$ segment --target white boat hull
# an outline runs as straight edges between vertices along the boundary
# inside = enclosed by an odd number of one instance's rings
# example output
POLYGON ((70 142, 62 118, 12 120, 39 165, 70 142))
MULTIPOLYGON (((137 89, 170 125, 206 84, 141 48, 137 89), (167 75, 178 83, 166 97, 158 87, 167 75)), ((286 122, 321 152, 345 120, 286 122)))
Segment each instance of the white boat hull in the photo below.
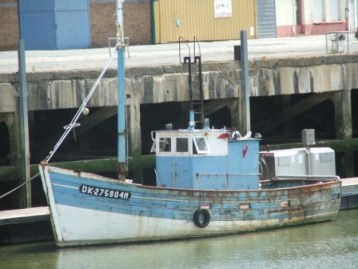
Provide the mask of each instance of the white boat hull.
POLYGON ((78 173, 68 170, 44 165, 40 167, 44 187, 50 207, 52 223, 57 246, 69 246, 154 241, 213 236, 245 232, 325 221, 333 219, 337 215, 340 205, 340 181, 323 183, 306 186, 274 190, 238 191, 198 191, 149 187, 103 178, 92 174, 78 173), (89 191, 84 186, 98 186, 99 190, 119 190, 117 199, 103 196, 95 195, 95 191, 89 191), (207 211, 210 216, 208 223, 202 227, 195 224, 195 213, 198 209, 207 211), (131 193, 129 199, 120 199, 119 195, 131 193))

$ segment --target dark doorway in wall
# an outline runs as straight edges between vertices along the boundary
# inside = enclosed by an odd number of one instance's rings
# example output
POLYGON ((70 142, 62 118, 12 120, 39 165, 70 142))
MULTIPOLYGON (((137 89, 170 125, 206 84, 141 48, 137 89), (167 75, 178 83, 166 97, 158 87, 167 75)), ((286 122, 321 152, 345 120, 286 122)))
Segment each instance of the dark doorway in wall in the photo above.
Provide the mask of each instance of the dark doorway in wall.
POLYGON ((228 128, 238 128, 238 126, 232 126, 231 114, 228 108, 229 107, 225 107, 221 109, 216 111, 210 115, 209 116, 208 118, 210 119, 210 127, 213 127, 218 129, 227 127, 228 128))
MULTIPOLYGON (((89 116, 80 116, 78 121, 81 125, 69 133, 67 137, 59 148, 57 152, 53 157, 53 161, 69 161, 85 159, 93 159, 97 158, 117 156, 117 119, 116 115, 108 118, 103 121, 90 117, 102 108, 91 107, 89 116)), ((77 110, 71 109, 61 109, 63 110, 39 111, 35 111, 33 117, 32 125, 30 127, 30 135, 31 159, 31 163, 37 163, 45 158, 55 145, 64 132, 64 127, 70 123, 77 110)))
POLYGON ((301 133, 303 129, 315 129, 316 139, 335 139, 335 126, 334 105, 330 99, 328 98, 321 102, 314 102, 314 99, 311 105, 306 105, 308 100, 315 98, 315 94, 302 94, 298 95, 277 96, 259 97, 251 98, 251 124, 253 133, 258 132, 263 135, 264 143, 275 143, 280 141, 280 143, 301 142, 301 133), (305 101, 305 106, 299 105, 305 101))

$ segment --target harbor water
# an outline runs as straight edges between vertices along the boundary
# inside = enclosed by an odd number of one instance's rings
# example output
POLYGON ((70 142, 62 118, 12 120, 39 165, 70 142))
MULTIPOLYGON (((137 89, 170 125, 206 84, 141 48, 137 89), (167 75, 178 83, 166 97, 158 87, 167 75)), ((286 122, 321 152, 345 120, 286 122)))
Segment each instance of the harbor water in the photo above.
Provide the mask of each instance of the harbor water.
POLYGON ((358 210, 348 210, 340 212, 337 220, 319 224, 229 236, 201 239, 129 245, 118 245, 59 249, 51 242, 0 247, 0 269, 31 269, 35 268, 52 269, 100 269, 123 268, 127 269, 136 268, 154 269, 167 268, 250 268, 327 268, 354 269, 358 268, 358 210))

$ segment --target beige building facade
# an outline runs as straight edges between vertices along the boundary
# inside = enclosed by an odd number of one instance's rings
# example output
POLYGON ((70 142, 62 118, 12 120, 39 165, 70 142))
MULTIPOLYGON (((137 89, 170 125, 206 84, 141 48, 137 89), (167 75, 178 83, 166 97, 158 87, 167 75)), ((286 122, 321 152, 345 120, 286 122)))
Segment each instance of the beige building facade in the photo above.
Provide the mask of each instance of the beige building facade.
POLYGON ((277 37, 301 35, 311 35, 324 34, 331 31, 347 31, 349 28, 349 13, 353 11, 353 5, 351 11, 348 8, 348 3, 353 1, 347 0, 276 0, 276 13, 277 33, 277 37))

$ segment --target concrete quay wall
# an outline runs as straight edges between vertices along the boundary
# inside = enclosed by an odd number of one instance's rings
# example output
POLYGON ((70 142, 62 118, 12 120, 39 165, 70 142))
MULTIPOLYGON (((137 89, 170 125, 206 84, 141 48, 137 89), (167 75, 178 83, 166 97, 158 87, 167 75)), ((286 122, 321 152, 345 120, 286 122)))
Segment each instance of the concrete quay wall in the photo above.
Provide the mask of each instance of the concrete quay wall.
MULTIPOLYGON (((266 59, 250 61, 249 79, 251 87, 251 96, 264 96, 331 92, 358 88, 358 76, 356 76, 358 69, 358 55, 331 55, 310 58, 266 59)), ((30 111, 42 110, 76 108, 80 105, 96 79, 100 71, 96 70, 85 71, 75 70, 76 71, 40 73, 28 73, 27 77, 28 91, 28 106, 30 111)), ((187 65, 169 65, 168 66, 146 67, 135 67, 126 69, 126 81, 128 104, 146 104, 189 100, 187 65)), ((215 62, 203 63, 203 86, 205 99, 240 98, 240 77, 239 62, 230 62, 215 62)), ((107 71, 98 88, 90 102, 89 107, 115 106, 117 102, 117 87, 116 70, 112 69, 107 71)), ((17 108, 18 86, 18 79, 16 74, 0 74, 0 113, 7 113, 16 112, 17 108)))
MULTIPOLYGON (((352 114, 350 106, 351 90, 358 88, 358 54, 337 54, 309 58, 299 57, 251 60, 249 64, 249 79, 252 97, 280 95, 289 95, 313 93, 328 93, 335 105, 336 115, 336 135, 338 139, 352 138, 352 114)), ((142 146, 141 129, 141 104, 156 104, 170 102, 186 102, 190 100, 188 85, 188 66, 178 64, 146 67, 131 67, 126 69, 126 80, 127 100, 129 115, 128 129, 131 143, 130 154, 138 155, 142 146)), ((70 109, 79 107, 100 73, 100 70, 75 70, 71 71, 27 73, 28 99, 28 105, 29 111, 44 110, 70 109)), ((232 119, 232 125, 241 129, 240 109, 242 100, 240 86, 240 63, 235 60, 225 62, 204 62, 202 66, 203 72, 203 88, 205 100, 231 100, 228 105, 232 119)), ((5 122, 9 129, 10 143, 10 154, 13 164, 17 163, 18 137, 19 120, 18 116, 18 78, 16 74, 0 74, 0 122, 5 122)), ((117 71, 113 69, 108 69, 98 88, 89 102, 87 107, 113 107, 117 105, 117 71)), ((195 75, 193 79, 194 91, 194 99, 199 93, 195 91, 198 79, 195 75)), ((193 74, 198 70, 194 65, 193 74)))

